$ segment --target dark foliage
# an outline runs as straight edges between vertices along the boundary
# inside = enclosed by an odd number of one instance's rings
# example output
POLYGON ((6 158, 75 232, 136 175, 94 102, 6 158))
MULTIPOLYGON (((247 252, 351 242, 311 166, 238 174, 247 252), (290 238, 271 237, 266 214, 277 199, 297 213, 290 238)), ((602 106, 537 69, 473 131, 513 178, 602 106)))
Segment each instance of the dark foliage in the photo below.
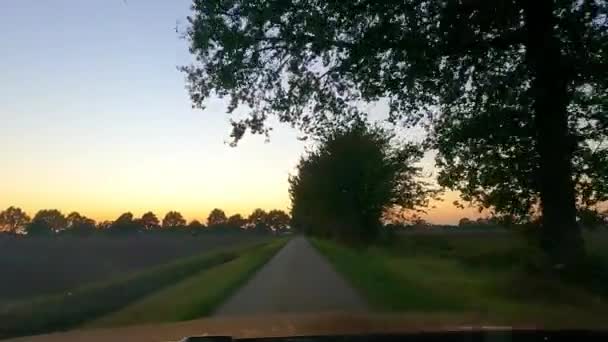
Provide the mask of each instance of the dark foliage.
POLYGON ((294 226, 306 232, 323 236, 334 237, 345 240, 366 241, 375 239, 381 226, 380 219, 385 211, 397 207, 401 210, 410 209, 417 209, 426 205, 428 197, 432 192, 426 189, 424 183, 417 179, 420 169, 413 164, 421 158, 422 152, 415 145, 398 143, 387 131, 377 127, 370 127, 360 122, 347 129, 340 129, 322 138, 317 147, 300 160, 296 175, 290 177, 290 194, 292 202, 292 215, 294 226))
POLYGON ((92 234, 96 232, 96 224, 94 220, 86 217, 82 215, 77 212, 71 212, 66 218, 66 227, 65 232, 70 234, 81 235, 88 235, 92 234))
POLYGON ((23 231, 30 221, 30 217, 20 208, 11 206, 0 213, 0 232, 17 233, 23 231))
POLYGON ((143 226, 141 220, 135 220, 131 212, 126 212, 128 213, 121 214, 111 225, 106 231, 110 233, 124 234, 135 233, 143 229, 143 226))
POLYGON ((543 218, 543 245, 557 263, 577 262, 584 253, 581 235, 576 223, 576 203, 587 205, 605 199, 608 192, 608 147, 601 142, 608 136, 608 116, 605 108, 608 91, 608 25, 606 1, 546 0, 451 1, 447 0, 373 1, 195 0, 187 34, 196 63, 184 68, 192 101, 198 107, 212 94, 230 99, 229 113, 242 104, 252 108, 247 118, 233 121, 232 136, 236 143, 248 129, 255 133, 268 133, 267 118, 272 115, 307 132, 319 134, 334 126, 352 122, 354 117, 363 115, 356 103, 385 99, 389 104, 391 121, 411 125, 422 125, 430 130, 429 146, 438 149, 439 183, 463 193, 463 199, 524 220, 534 208, 541 209, 543 218))
POLYGON ((227 218, 225 212, 220 209, 216 208, 212 210, 208 216, 207 221, 207 225, 210 227, 214 225, 224 224, 227 220, 227 218))
POLYGON ((165 216, 162 222, 162 227, 165 228, 172 228, 183 227, 186 225, 186 221, 180 213, 176 211, 169 211, 165 216))
POLYGON ((58 210, 54 209, 47 210, 46 208, 42 210, 38 211, 26 229, 28 235, 47 235, 55 233, 65 229, 67 225, 67 221, 65 216, 58 210))
POLYGON ((156 215, 152 212, 151 211, 143 214, 140 220, 143 227, 148 230, 160 228, 160 222, 156 215))

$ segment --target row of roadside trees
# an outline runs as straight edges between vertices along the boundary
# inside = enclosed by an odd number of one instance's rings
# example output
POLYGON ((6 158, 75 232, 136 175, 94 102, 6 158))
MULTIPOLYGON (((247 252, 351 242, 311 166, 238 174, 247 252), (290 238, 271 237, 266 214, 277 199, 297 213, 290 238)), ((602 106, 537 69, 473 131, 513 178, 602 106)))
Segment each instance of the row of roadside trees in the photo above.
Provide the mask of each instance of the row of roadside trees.
POLYGON ((77 212, 72 212, 67 215, 56 209, 41 209, 32 218, 20 208, 12 206, 0 212, 0 232, 16 234, 39 235, 46 235, 62 233, 67 233, 79 235, 85 235, 98 232, 123 233, 142 231, 192 230, 193 232, 200 229, 209 228, 215 231, 242 231, 246 230, 263 233, 280 233, 290 229, 290 217, 286 212, 276 209, 268 211, 256 208, 247 218, 238 213, 228 217, 223 210, 217 208, 212 210, 208 216, 206 225, 197 220, 187 221, 179 211, 168 211, 161 220, 151 211, 145 213, 140 217, 136 217, 130 212, 123 213, 115 221, 104 221, 98 222, 77 212))

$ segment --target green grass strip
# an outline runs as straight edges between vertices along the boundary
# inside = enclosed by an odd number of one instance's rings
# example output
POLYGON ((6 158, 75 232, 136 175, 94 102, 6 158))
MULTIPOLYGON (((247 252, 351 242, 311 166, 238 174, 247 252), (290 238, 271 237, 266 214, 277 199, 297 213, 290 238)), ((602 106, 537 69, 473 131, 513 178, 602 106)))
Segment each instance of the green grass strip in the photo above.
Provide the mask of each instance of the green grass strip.
POLYGON ((155 322, 165 322, 187 320, 196 318, 210 314, 215 309, 240 287, 284 245, 287 240, 277 240, 265 245, 253 248, 243 253, 237 258, 226 263, 207 269, 172 286, 165 288, 146 297, 118 311, 91 323, 86 327, 101 327, 126 325, 155 322))
POLYGON ((502 268, 473 267, 456 259, 426 255, 394 252, 381 246, 374 246, 363 249, 354 249, 329 240, 311 239, 312 243, 353 286, 366 298, 373 309, 382 312, 400 312, 424 315, 433 314, 444 314, 476 318, 474 324, 511 324, 531 326, 535 325, 553 328, 603 327, 608 320, 602 313, 608 312, 608 306, 603 299, 580 288, 534 275, 522 273, 512 268, 502 268))

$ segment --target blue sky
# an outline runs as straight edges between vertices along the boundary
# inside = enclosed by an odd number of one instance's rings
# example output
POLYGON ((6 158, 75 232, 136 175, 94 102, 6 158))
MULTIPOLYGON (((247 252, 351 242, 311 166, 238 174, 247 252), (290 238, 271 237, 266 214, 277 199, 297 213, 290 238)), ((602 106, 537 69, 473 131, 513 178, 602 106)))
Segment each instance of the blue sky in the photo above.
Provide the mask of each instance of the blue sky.
POLYGON ((42 208, 58 208, 66 212, 76 210, 98 219, 111 219, 128 210, 137 215, 149 209, 161 214, 174 209, 182 211, 187 218, 204 218, 209 210, 218 206, 230 213, 239 212, 246 214, 255 207, 288 209, 287 178, 304 149, 294 130, 276 124, 269 144, 260 136, 248 136, 234 149, 226 144, 230 130, 223 100, 211 99, 205 111, 192 109, 184 84, 184 78, 176 67, 191 62, 186 43, 174 29, 184 30, 191 3, 186 0, 128 0, 66 1, 7 0, 0 2, 0 75, 0 154, 3 160, 0 176, 0 207, 18 205, 31 213, 42 208))

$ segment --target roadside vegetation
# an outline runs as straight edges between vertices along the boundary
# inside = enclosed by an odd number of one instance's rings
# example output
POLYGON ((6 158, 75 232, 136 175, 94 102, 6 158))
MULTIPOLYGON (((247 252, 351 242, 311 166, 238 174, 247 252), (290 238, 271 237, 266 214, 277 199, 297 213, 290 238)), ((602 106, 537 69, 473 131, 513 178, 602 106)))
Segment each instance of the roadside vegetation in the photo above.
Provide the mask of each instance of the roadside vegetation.
MULTIPOLYGON (((416 236, 396 237, 390 245, 378 244, 367 247, 350 247, 330 240, 312 239, 312 243, 355 288, 368 302, 375 311, 384 312, 415 313, 422 317, 441 317, 439 323, 462 322, 464 316, 470 324, 533 326, 552 328, 600 327, 607 324, 608 301, 606 295, 576 283, 572 283, 540 273, 530 264, 531 252, 523 239, 509 234, 479 233, 475 236, 460 237, 456 234, 444 235, 439 234, 416 236)), ((587 246, 591 251, 600 255, 608 250, 608 231, 594 235, 594 244, 587 246)))
POLYGON ((139 300, 117 311, 85 325, 87 327, 100 327, 135 324, 153 322, 166 322, 187 320, 209 315, 226 299, 243 284, 281 248, 287 240, 283 238, 272 242, 240 251, 238 257, 216 266, 204 270, 194 275, 139 300))
POLYGON ((189 307, 189 316, 198 313, 204 314, 228 294, 232 288, 245 279, 264 257, 268 257, 281 243, 275 242, 270 247, 254 246, 251 243, 233 247, 229 250, 202 254, 178 260, 174 262, 108 281, 95 283, 60 294, 38 297, 33 299, 9 303, 0 307, 0 338, 40 333, 75 328, 87 322, 123 308, 136 301, 154 293, 173 286, 183 280, 196 275, 205 270, 211 270, 232 261, 239 260, 241 255, 256 256, 248 263, 234 272, 243 271, 243 274, 224 272, 226 279, 218 279, 214 286, 205 289, 204 293, 181 293, 182 298, 205 296, 199 303, 201 308, 189 307))

